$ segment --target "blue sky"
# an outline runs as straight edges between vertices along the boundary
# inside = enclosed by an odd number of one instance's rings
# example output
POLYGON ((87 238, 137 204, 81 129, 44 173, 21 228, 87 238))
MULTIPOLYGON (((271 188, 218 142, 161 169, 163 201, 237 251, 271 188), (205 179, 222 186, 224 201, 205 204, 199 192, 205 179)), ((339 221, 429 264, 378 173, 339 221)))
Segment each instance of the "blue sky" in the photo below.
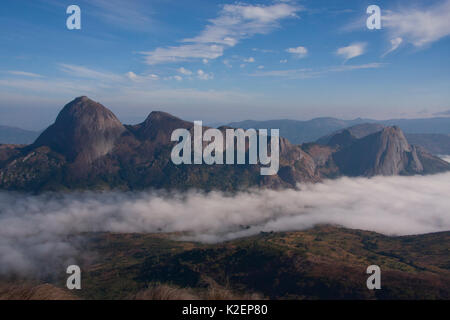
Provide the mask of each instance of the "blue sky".
POLYGON ((255 1, 243 2, 204 0, 165 0, 143 1, 98 0, 84 1, 32 0, 2 1, 0 15, 0 123, 32 129, 41 129, 52 122, 63 105, 77 96, 86 95, 110 108, 125 123, 139 123, 153 110, 167 111, 185 119, 218 122, 248 119, 308 119, 321 116, 331 116, 349 119, 359 117, 374 118, 429 117, 450 109, 450 0, 432 1, 333 1, 329 0, 293 1, 255 1), (366 8, 374 3, 381 8, 382 30, 369 30, 366 26, 366 8), (76 3, 81 9, 81 30, 68 30, 66 26, 66 7, 76 3))

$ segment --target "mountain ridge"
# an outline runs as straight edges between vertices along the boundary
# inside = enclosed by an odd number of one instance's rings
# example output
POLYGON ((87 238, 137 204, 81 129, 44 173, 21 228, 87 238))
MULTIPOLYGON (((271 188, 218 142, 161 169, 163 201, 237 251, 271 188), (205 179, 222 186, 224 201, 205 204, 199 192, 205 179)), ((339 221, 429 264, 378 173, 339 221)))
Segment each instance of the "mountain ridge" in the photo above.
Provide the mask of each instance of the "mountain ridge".
POLYGON ((193 123, 159 111, 152 111, 143 123, 135 125, 123 125, 111 111, 99 103, 82 96, 68 103, 61 111, 54 123, 45 130, 32 145, 24 146, 0 146, 0 189, 41 192, 48 190, 73 190, 100 189, 141 190, 147 188, 182 189, 197 188, 207 190, 219 190, 236 191, 253 187, 276 188, 294 187, 299 183, 310 183, 345 175, 370 176, 380 174, 386 175, 435 173, 450 170, 450 165, 420 149, 410 146, 400 128, 387 127, 384 136, 376 138, 370 136, 359 139, 354 136, 347 146, 321 146, 317 144, 301 145, 291 144, 287 138, 280 137, 280 154, 278 174, 271 176, 260 176, 261 165, 176 165, 171 162, 170 153, 176 143, 170 140, 172 130, 179 128, 193 130, 193 123), (348 170, 348 163, 364 163, 364 169, 355 173, 348 170), (380 157, 386 151, 388 156, 380 157), (365 159, 369 154, 373 159, 365 159))
POLYGON ((377 124, 385 126, 398 126, 407 134, 442 134, 446 135, 450 134, 450 117, 418 118, 420 119, 399 119, 377 120, 362 118, 357 118, 349 120, 344 120, 331 117, 321 117, 308 120, 295 120, 287 119, 258 121, 256 120, 247 120, 228 123, 227 125, 231 127, 240 127, 244 129, 251 127, 256 128, 276 128, 280 129, 280 134, 288 139, 293 143, 297 144, 313 142, 323 137, 334 133, 345 128, 361 124, 368 123, 377 124))

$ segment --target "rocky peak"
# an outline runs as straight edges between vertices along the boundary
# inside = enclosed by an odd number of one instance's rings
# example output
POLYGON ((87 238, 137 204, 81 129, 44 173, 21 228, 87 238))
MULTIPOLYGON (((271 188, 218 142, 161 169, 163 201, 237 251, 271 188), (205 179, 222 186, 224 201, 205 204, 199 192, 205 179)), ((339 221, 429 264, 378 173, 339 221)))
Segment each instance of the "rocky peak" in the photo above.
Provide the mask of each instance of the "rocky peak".
POLYGON ((335 154, 333 158, 344 174, 354 176, 363 175, 367 176, 380 175, 394 175, 410 173, 419 173, 423 171, 423 167, 417 155, 416 149, 411 147, 400 128, 395 127, 387 127, 380 131, 367 136, 358 140, 349 146, 344 148, 335 154))
POLYGON ((47 146, 64 155, 70 161, 89 163, 97 158, 106 154, 111 151, 117 138, 126 130, 114 114, 109 109, 85 96, 82 96, 75 99, 66 105, 58 115, 54 123, 43 132, 34 143, 32 147, 47 146))
POLYGON ((143 140, 150 140, 163 143, 169 143, 171 134, 174 130, 180 128, 190 129, 194 126, 192 122, 185 121, 174 116, 168 113, 159 111, 152 111, 149 115, 145 121, 137 125, 130 127, 131 131, 135 134, 138 139, 143 140))

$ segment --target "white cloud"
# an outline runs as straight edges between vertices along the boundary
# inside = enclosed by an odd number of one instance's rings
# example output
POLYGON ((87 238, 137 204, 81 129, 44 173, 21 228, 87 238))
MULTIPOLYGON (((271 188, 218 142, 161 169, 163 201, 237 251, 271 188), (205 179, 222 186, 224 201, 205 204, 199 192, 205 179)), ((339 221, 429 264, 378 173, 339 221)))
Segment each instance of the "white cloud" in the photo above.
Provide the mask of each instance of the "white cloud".
POLYGON ((264 69, 265 67, 262 65, 260 65, 256 68, 260 69, 264 69))
POLYGON ((135 73, 130 71, 131 72, 127 72, 126 75, 129 79, 133 80, 137 80, 138 78, 138 77, 135 73))
POLYGON ((178 72, 184 75, 191 75, 192 73, 193 72, 189 70, 184 68, 185 67, 180 67, 178 70, 178 72))
POLYGON ((411 43, 417 47, 423 47, 450 35, 450 0, 445 0, 436 3, 428 7, 417 8, 412 6, 396 11, 390 11, 386 10, 382 15, 382 27, 389 30, 393 38, 401 37, 404 40, 411 43))
POLYGON ((282 59, 281 58, 280 63, 287 63, 288 60, 286 59, 282 59))
POLYGON ((138 82, 140 82, 148 80, 158 80, 159 78, 159 76, 155 74, 143 75, 138 75, 135 73, 131 71, 125 74, 127 78, 128 78, 133 81, 138 82))
POLYGON ((308 52, 307 48, 306 48, 302 46, 297 46, 299 47, 291 48, 286 49, 286 52, 293 54, 294 56, 298 58, 302 58, 306 56, 308 52))
POLYGON ((391 46, 392 47, 381 56, 383 57, 392 52, 398 49, 401 44, 403 41, 404 40, 400 37, 398 37, 390 40, 391 46))
POLYGON ((126 193, 114 192, 96 193, 92 192, 36 196, 0 191, 0 274, 15 272, 35 272, 54 265, 56 261, 64 262, 82 252, 81 243, 69 239, 80 239, 87 232, 144 233, 167 232, 184 232, 182 239, 209 242, 221 241, 258 234, 262 231, 291 231, 307 229, 320 224, 335 224, 350 228, 373 231, 388 235, 406 235, 445 231, 450 231, 450 173, 436 175, 404 177, 343 178, 320 183, 299 185, 301 190, 253 190, 232 195, 215 192, 206 193, 191 191, 183 194, 155 192, 126 193))
POLYGON ((209 80, 213 79, 213 75, 211 73, 209 74, 204 72, 204 71, 200 69, 197 71, 197 75, 199 79, 204 80, 209 80))
POLYGON ((177 75, 173 76, 174 79, 178 81, 182 81, 183 79, 181 76, 177 75))
POLYGON ((345 60, 346 61, 356 57, 360 56, 365 53, 366 43, 355 43, 348 46, 339 48, 336 52, 337 55, 342 56, 345 60))
POLYGON ((297 12, 302 8, 291 4, 283 3, 277 3, 275 4, 266 6, 260 5, 236 4, 230 4, 224 5, 218 16, 210 21, 203 31, 197 37, 181 40, 187 44, 162 48, 156 48, 154 51, 142 52, 146 57, 146 62, 151 65, 161 63, 165 63, 183 61, 196 58, 201 59, 215 59, 223 55, 223 51, 227 48, 235 46, 239 41, 257 34, 266 34, 279 26, 279 21, 289 17, 295 17, 297 12))
POLYGON ((244 62, 249 63, 254 63, 255 61, 256 60, 252 57, 248 57, 250 58, 246 58, 245 57, 244 62))
POLYGON ((137 74, 133 73, 135 72, 129 71, 131 72, 127 72, 126 75, 131 79, 136 79, 138 77, 137 74))
POLYGON ((41 75, 34 73, 22 71, 11 70, 6 72, 12 75, 19 76, 21 76, 34 78, 38 78, 42 77, 41 75))

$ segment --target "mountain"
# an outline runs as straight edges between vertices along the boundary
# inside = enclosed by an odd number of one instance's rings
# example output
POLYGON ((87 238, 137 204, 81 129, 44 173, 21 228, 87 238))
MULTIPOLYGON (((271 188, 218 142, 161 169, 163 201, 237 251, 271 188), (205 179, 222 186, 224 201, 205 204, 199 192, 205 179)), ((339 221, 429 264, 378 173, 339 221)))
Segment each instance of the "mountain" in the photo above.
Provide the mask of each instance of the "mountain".
POLYGON ((176 165, 172 163, 170 155, 175 142, 170 141, 172 130, 179 128, 193 129, 193 124, 163 112, 152 112, 143 123, 136 125, 122 125, 110 110, 86 97, 79 97, 66 105, 62 110, 53 124, 43 132, 33 144, 24 147, 7 145, 0 146, 0 188, 11 190, 43 191, 48 190, 103 189, 140 190, 146 188, 186 189, 191 188, 230 190, 245 189, 252 186, 265 186, 275 188, 294 186, 296 182, 315 182, 321 179, 315 171, 314 161, 298 146, 292 145, 286 140, 280 139, 280 170, 277 176, 260 176, 260 165, 176 165))
POLYGON ((412 119, 399 119, 381 120, 363 119, 359 118, 352 120, 342 120, 334 118, 318 118, 306 121, 290 120, 280 120, 258 121, 247 120, 239 122, 235 122, 228 124, 230 127, 241 128, 276 128, 280 129, 280 135, 288 139, 294 144, 298 144, 315 141, 320 138, 334 133, 339 130, 360 124, 370 123, 385 126, 397 126, 403 130, 406 134, 412 133, 421 134, 442 134, 446 135, 450 134, 450 117, 442 117, 438 118, 412 119))
MULTIPOLYGON (((222 190, 233 191, 255 187, 278 188, 295 187, 297 183, 318 182, 325 178, 332 178, 344 175, 361 176, 409 174, 426 174, 450 170, 450 164, 428 154, 425 150, 410 146, 402 131, 395 127, 387 127, 376 133, 368 134, 380 128, 372 125, 368 127, 359 126, 340 131, 329 138, 328 145, 310 143, 302 145, 291 144, 286 138, 280 137, 280 150, 279 169, 277 175, 265 176, 260 175, 261 165, 190 165, 186 164, 176 165, 171 161, 171 151, 176 142, 170 141, 172 131, 179 128, 190 130, 193 136, 193 123, 183 120, 164 112, 152 111, 145 121, 136 125, 122 125, 113 113, 104 106, 85 97, 80 97, 65 105, 54 123, 41 134, 33 144, 26 146, 0 145, 0 189, 40 192, 50 190, 75 190, 98 189, 142 190, 148 188, 222 190)), ((222 133, 227 127, 219 127, 222 133)))
MULTIPOLYGON (((422 147, 430 153, 434 155, 450 155, 450 134, 427 134, 407 133, 405 136, 410 144, 422 147)), ((337 131, 323 137, 319 138, 316 142, 320 144, 326 145, 343 144, 339 139, 345 139, 346 132, 348 132, 354 137, 361 138, 373 133, 381 131, 385 126, 378 123, 365 123, 342 129, 337 131), (334 139, 336 141, 330 141, 330 139, 334 139)))
MULTIPOLYGON (((328 153, 328 158, 321 164, 328 173, 331 161, 340 175, 353 176, 394 175, 429 174, 449 170, 448 163, 430 154, 422 147, 410 144, 402 130, 398 127, 385 127, 379 124, 362 124, 340 130, 333 134, 317 139, 323 150, 330 148, 334 151, 328 153)), ((306 151, 312 153, 310 150, 314 144, 305 144, 306 151)), ((321 147, 315 146, 316 153, 321 154, 316 150, 321 147)))
POLYGON ((64 156, 68 160, 77 163, 81 163, 90 164, 96 159, 110 152, 117 140, 126 129, 120 122, 112 112, 99 103, 95 102, 84 96, 74 100, 65 106, 59 114, 54 124, 45 130, 29 148, 34 149, 44 146, 48 147, 64 156))
POLYGON ((0 144, 30 144, 36 139, 39 134, 38 132, 12 127, 0 125, 0 144))
POLYGON ((396 127, 387 127, 382 130, 359 139, 355 138, 353 142, 348 144, 344 144, 342 149, 337 152, 333 155, 333 159, 344 175, 353 176, 393 175, 422 173, 424 168, 418 157, 417 149, 409 144, 400 128, 396 127))

